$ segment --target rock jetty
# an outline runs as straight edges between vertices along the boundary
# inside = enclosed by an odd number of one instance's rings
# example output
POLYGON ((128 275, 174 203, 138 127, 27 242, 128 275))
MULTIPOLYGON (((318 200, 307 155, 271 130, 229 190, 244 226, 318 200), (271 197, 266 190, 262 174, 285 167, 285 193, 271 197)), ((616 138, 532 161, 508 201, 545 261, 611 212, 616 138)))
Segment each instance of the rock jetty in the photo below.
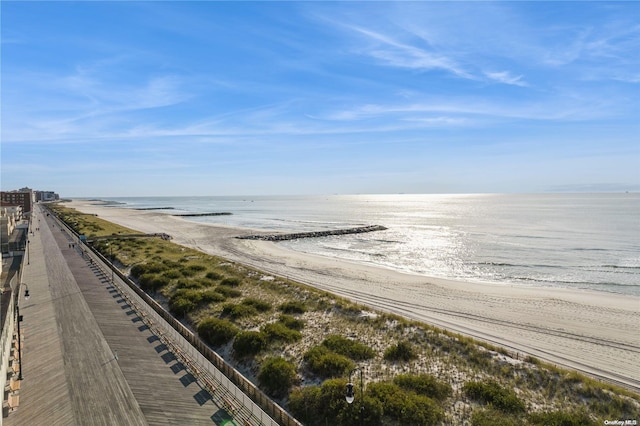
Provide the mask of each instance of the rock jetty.
POLYGON ((232 213, 228 212, 216 212, 212 213, 197 213, 179 214, 175 214, 172 216, 183 217, 191 217, 212 216, 217 216, 232 215, 232 213))
POLYGON ((367 226, 345 229, 299 233, 281 234, 258 235, 239 236, 235 238, 242 239, 260 240, 271 241, 281 241, 305 238, 313 238, 329 236, 363 233, 386 230, 386 227, 378 225, 367 226))
POLYGON ((172 207, 149 207, 147 208, 137 208, 134 210, 139 210, 143 211, 150 210, 173 210, 176 208, 172 207))

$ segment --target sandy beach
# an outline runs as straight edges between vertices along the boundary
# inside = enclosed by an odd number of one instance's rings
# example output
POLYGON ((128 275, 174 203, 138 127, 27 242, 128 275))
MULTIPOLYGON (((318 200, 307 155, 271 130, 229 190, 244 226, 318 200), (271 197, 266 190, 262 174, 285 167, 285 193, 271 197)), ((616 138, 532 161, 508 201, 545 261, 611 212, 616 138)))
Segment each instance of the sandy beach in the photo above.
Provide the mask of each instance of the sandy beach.
POLYGON ((478 338, 522 354, 531 355, 558 365, 565 366, 640 390, 640 298, 607 293, 540 287, 527 287, 488 283, 471 283, 406 274, 381 268, 291 251, 273 242, 235 239, 236 236, 256 233, 252 230, 197 223, 163 213, 108 207, 96 202, 74 201, 66 205, 82 212, 95 214, 108 221, 146 233, 166 233, 172 236, 174 242, 251 266, 274 274, 292 279, 372 307, 478 338))

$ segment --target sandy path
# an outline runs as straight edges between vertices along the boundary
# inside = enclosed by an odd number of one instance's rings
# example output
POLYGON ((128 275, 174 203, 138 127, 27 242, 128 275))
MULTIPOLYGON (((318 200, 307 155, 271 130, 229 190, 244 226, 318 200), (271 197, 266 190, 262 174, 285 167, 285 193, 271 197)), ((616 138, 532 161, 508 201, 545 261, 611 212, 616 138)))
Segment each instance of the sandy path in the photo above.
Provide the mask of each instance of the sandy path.
POLYGON ((115 208, 75 200, 70 206, 84 212, 98 214, 100 218, 147 233, 164 232, 172 236, 174 242, 243 263, 271 273, 290 278, 382 310, 447 328, 503 346, 511 350, 532 355, 554 363, 567 366, 640 390, 640 298, 607 293, 558 289, 470 283, 405 274, 385 269, 291 251, 271 242, 235 239, 236 235, 251 234, 251 230, 201 224, 155 212, 115 208))

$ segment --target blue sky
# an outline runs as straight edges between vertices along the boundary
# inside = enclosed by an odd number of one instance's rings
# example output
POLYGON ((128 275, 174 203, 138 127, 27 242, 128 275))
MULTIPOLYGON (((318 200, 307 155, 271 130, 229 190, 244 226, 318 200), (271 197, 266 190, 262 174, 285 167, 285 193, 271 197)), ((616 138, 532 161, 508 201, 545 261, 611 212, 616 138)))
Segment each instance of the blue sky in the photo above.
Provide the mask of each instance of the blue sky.
POLYGON ((73 196, 323 194, 342 193, 446 193, 640 190, 640 2, 209 2, 1 2, 2 190, 27 186, 73 196))

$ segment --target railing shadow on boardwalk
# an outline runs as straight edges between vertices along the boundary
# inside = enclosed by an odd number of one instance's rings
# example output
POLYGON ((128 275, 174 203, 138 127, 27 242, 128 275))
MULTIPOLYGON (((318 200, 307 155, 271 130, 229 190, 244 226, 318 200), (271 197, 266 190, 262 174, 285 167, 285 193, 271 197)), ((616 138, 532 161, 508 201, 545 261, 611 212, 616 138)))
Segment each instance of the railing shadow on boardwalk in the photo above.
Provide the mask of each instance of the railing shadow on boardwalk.
MULTIPOLYGON (((125 283, 130 290, 149 308, 169 325, 246 396, 258 406, 272 419, 282 426, 301 426, 303 425, 259 389, 228 363, 197 336, 187 328, 150 296, 141 289, 92 246, 85 244, 84 246, 125 283)), ((159 337, 163 343, 169 346, 173 354, 177 355, 195 377, 202 377, 206 387, 214 393, 220 386, 208 380, 206 372, 190 361, 181 348, 170 339, 160 333, 159 337)), ((241 408, 233 398, 222 397, 222 403, 228 413, 236 414, 241 408)), ((54 218, 79 240, 80 236, 64 222, 59 219, 51 210, 47 209, 49 214, 54 218)), ((147 326, 153 321, 145 317, 143 309, 138 313, 147 326)), ((126 300, 131 305, 135 305, 134 300, 126 300)), ((104 272, 104 277, 108 280, 108 276, 104 272)))

